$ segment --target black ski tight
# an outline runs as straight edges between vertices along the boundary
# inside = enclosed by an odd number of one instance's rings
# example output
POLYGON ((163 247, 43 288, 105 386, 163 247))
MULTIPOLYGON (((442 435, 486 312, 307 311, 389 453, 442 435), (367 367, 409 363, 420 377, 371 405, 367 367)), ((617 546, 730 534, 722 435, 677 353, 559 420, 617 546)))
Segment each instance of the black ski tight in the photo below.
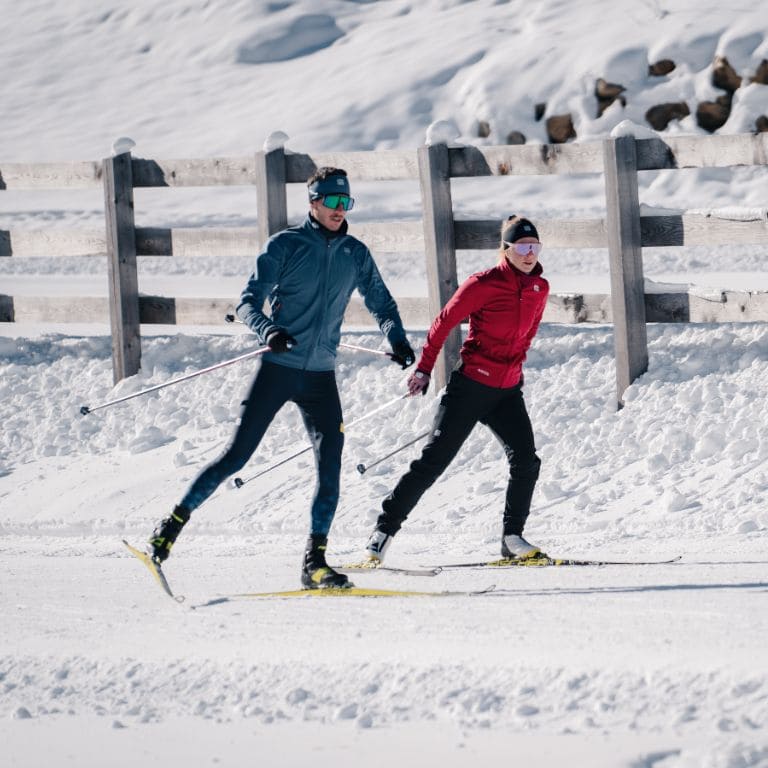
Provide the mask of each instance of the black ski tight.
POLYGON ((242 468, 254 452, 274 417, 287 401, 293 401, 298 406, 314 449, 317 468, 317 483, 311 509, 311 534, 328 535, 339 499, 341 458, 344 440, 341 406, 334 371, 305 371, 262 361, 243 409, 240 422, 231 443, 222 455, 201 472, 189 489, 179 505, 191 512, 201 505, 225 479, 242 468))
POLYGON ((509 475, 503 521, 503 535, 522 533, 528 514, 541 463, 535 451, 534 435, 520 385, 505 389, 493 388, 467 378, 458 371, 454 371, 440 403, 430 437, 419 458, 412 462, 408 471, 382 503, 383 513, 378 517, 377 528, 394 536, 423 494, 446 469, 478 422, 487 425, 502 444, 509 466, 509 475))

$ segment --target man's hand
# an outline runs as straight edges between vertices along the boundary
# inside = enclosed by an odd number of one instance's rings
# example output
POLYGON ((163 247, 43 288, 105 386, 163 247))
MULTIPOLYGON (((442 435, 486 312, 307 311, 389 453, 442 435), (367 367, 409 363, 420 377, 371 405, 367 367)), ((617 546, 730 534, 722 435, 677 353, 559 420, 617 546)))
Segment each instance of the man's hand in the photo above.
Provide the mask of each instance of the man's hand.
POLYGON ((409 396, 414 396, 419 394, 426 395, 430 380, 430 375, 418 369, 407 379, 407 385, 409 392, 409 396))
POLYGON ((277 353, 283 353, 292 349, 297 343, 295 339, 283 329, 278 329, 271 332, 267 337, 266 342, 272 352, 277 353))
POLYGON ((393 344, 392 351, 389 355, 391 359, 405 369, 415 363, 415 353, 407 341, 402 341, 393 344))

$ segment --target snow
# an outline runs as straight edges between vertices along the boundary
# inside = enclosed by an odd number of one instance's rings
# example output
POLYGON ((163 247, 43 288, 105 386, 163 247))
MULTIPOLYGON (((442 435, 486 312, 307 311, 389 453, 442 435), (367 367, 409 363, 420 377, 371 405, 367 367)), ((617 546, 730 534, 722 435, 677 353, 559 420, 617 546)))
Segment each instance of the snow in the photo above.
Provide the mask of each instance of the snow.
MULTIPOLYGON (((526 534, 551 554, 614 559, 682 559, 670 565, 579 569, 445 570, 433 578, 362 572, 358 585, 433 591, 496 589, 484 595, 376 600, 258 600, 242 594, 296 587, 314 477, 307 441, 296 409, 283 409, 245 470, 242 489, 226 483, 192 518, 165 570, 185 603, 168 601, 119 540, 140 544, 229 438, 258 361, 248 359, 84 416, 80 412, 251 352, 258 344, 240 325, 142 328, 142 373, 113 387, 109 329, 98 325, 0 325, 0 613, 0 735, 4 765, 123 766, 144 760, 164 765, 383 765, 462 766, 501 760, 533 766, 764 768, 768 765, 768 671, 765 663, 768 505, 768 324, 649 325, 649 370, 631 386, 617 412, 611 326, 544 324, 528 356, 525 390, 543 466, 526 534)), ((714 54, 725 55, 746 81, 768 54, 765 7, 670 0, 631 3, 495 0, 224 2, 117 0, 109 4, 41 1, 4 7, 6 30, 0 163, 95 159, 129 149, 142 157, 244 156, 261 147, 300 152, 413 149, 425 143, 498 144, 514 129, 535 143, 547 140, 533 105, 547 101, 547 116, 570 111, 581 142, 622 135, 704 135, 695 122, 695 103, 719 95, 710 82, 714 54), (644 111, 662 101, 687 101, 693 114, 659 134, 645 126, 644 111), (622 83, 627 104, 595 117, 594 81, 622 83), (647 65, 666 57, 678 63, 668 77, 648 78, 647 65), (477 138, 478 121, 490 123, 490 137, 477 138)), ((358 558, 384 497, 419 450, 418 443, 358 473, 429 428, 436 398, 402 399, 406 374, 381 355, 343 347, 336 368, 348 428, 340 500, 328 557, 337 564, 358 558)), ((488 431, 478 426, 451 466, 419 504, 391 549, 391 565, 404 566, 494 558, 498 551, 506 462, 488 431)), ((459 217, 589 218, 605 215, 602 179, 586 176, 454 180, 452 194, 459 217)), ((765 167, 646 172, 639 177, 643 214, 695 212, 732 220, 765 220, 765 167)), ((682 287, 713 298, 725 290, 768 290, 768 270, 762 245, 644 249, 648 290, 682 287)), ((252 189, 135 190, 138 226, 255 226, 252 189)), ((106 296, 105 259, 49 256, 0 262, 0 294, 106 296)), ((0 192, 0 229, 104 228, 101 191, 0 192)), ((171 295, 237 297, 254 255, 140 260, 140 279, 171 295)), ((563 248, 543 251, 542 262, 555 293, 608 291, 606 251, 563 248)), ((416 183, 355 183, 351 223, 420 217, 416 183)), ((419 254, 375 254, 395 296, 425 296, 427 274, 419 254)), ((768 87, 752 83, 736 91, 731 117, 720 133, 749 132, 768 109, 768 87)), ((376 351, 388 349, 378 333, 349 329, 342 342, 376 351)), ((488 251, 460 253, 460 278, 489 264, 488 251)), ((289 219, 298 220, 307 207, 299 188, 290 190, 289 219)), ((420 349, 426 329, 410 328, 409 338, 420 349)))

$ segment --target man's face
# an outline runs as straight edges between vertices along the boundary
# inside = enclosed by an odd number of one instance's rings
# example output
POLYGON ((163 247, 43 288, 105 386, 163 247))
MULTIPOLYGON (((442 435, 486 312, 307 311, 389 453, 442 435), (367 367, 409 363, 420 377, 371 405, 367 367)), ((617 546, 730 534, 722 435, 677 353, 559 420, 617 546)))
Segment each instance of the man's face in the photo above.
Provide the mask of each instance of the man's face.
MULTIPOLYGON (((325 197, 319 199, 310 201, 310 212, 317 222, 329 230, 334 232, 338 231, 345 219, 346 211, 340 202, 335 209, 325 206, 325 197)), ((334 198, 339 196, 330 196, 334 198)))

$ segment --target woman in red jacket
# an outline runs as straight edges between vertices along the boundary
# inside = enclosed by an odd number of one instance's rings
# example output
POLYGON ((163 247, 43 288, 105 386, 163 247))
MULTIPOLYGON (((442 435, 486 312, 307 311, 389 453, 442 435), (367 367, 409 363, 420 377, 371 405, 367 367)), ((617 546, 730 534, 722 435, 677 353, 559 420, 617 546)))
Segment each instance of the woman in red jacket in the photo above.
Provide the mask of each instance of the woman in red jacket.
POLYGON ((450 464, 478 421, 488 426, 502 444, 509 464, 509 475, 503 519, 501 557, 525 559, 540 556, 540 550, 522 537, 541 463, 535 449, 534 436, 522 393, 522 367, 528 349, 540 323, 549 291, 538 257, 542 247, 535 226, 527 219, 512 215, 502 226, 499 262, 495 267, 472 275, 461 285, 431 325, 417 368, 407 381, 409 395, 425 394, 436 359, 449 332, 465 318, 469 317, 469 332, 461 350, 461 364, 453 372, 441 401, 431 435, 421 454, 382 503, 382 511, 366 547, 369 560, 381 562, 392 539, 420 498, 450 464))

